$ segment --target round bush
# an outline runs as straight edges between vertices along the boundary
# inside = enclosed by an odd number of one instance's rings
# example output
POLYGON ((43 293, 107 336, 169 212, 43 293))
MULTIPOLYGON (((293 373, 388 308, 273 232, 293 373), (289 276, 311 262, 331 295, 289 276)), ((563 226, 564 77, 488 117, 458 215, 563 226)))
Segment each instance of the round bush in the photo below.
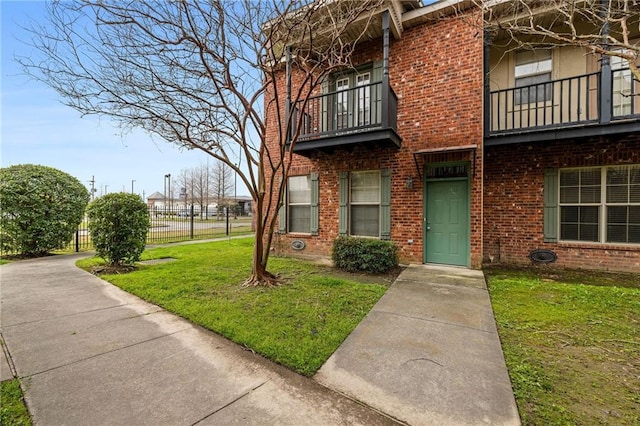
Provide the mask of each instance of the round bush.
POLYGON ((397 247, 393 242, 364 238, 343 236, 335 239, 333 245, 332 258, 336 267, 349 272, 364 272, 374 274, 386 273, 398 265, 398 261, 397 247))
POLYGON ((74 233, 82 221, 89 198, 89 193, 82 183, 74 177, 57 169, 40 165, 24 164, 0 169, 0 244, 3 252, 13 252, 28 256, 38 256, 43 255, 54 249, 62 248, 71 241, 74 233))
POLYGON ((90 203, 87 209, 87 213, 89 221, 89 231, 98 256, 102 257, 111 265, 131 264, 139 259, 145 247, 146 239, 150 223, 147 206, 138 195, 123 193, 110 193, 99 198, 90 203))

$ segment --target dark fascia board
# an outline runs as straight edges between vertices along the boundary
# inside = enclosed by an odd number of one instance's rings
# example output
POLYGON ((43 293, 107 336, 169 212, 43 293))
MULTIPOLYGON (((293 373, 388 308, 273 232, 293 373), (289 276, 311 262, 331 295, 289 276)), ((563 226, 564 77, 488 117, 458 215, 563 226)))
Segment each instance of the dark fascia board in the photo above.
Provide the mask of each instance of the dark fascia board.
POLYGON ((326 148, 332 148, 349 145, 364 144, 371 142, 389 142, 399 148, 402 140, 395 130, 391 128, 385 128, 364 132, 360 132, 344 135, 300 141, 296 142, 293 148, 293 152, 298 153, 326 148))
POLYGON ((616 123, 611 123, 604 125, 585 125, 577 127, 549 129, 550 130, 524 132, 509 134, 491 136, 485 140, 484 146, 493 146, 520 143, 535 142, 549 140, 576 139, 590 137, 631 134, 636 133, 640 133, 640 121, 635 120, 616 123))

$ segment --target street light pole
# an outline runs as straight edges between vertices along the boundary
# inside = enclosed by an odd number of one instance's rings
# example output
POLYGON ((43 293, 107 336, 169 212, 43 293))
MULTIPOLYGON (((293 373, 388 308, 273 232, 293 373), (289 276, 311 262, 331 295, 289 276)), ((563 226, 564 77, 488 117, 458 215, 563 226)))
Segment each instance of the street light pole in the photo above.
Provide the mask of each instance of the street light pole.
POLYGON ((165 179, 165 191, 164 196, 165 200, 164 204, 165 208, 165 213, 166 211, 166 204, 167 198, 166 194, 168 188, 169 194, 169 199, 170 207, 169 211, 171 212, 171 174, 169 173, 164 175, 165 179))

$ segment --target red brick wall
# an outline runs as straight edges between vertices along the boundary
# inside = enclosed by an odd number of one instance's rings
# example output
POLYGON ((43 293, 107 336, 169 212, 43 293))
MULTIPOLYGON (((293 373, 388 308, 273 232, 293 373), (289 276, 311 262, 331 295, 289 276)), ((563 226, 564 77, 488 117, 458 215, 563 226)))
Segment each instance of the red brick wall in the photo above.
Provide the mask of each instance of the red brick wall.
MULTIPOLYGON (((274 245, 279 252, 288 254, 329 256, 332 242, 338 236, 338 198, 339 172, 388 168, 392 170, 391 221, 391 238, 398 244, 401 262, 423 263, 423 186, 418 171, 427 162, 463 160, 475 165, 475 172, 471 179, 471 265, 479 267, 482 260, 482 178, 483 174, 482 131, 482 37, 466 18, 453 17, 405 30, 400 40, 392 40, 390 51, 390 83, 398 98, 398 132, 403 140, 401 149, 360 146, 352 150, 337 150, 331 153, 317 153, 311 159, 295 156, 291 175, 304 174, 314 171, 319 172, 319 235, 278 235, 274 245), (478 149, 471 153, 435 154, 419 157, 417 168, 413 153, 421 149, 462 146, 476 144, 478 149), (294 253, 289 247, 292 239, 303 239, 307 245, 303 251, 294 253), (406 180, 409 176, 414 180, 413 189, 406 189, 406 180)), ((354 64, 362 64, 382 59, 382 40, 378 39, 362 44, 354 58, 354 64)))
POLYGON ((529 264, 528 254, 531 250, 540 248, 553 250, 558 254, 557 266, 576 268, 598 269, 640 272, 640 246, 585 243, 544 243, 543 238, 543 182, 544 168, 555 168, 599 166, 626 164, 640 164, 640 134, 618 140, 596 139, 584 141, 562 141, 485 147, 484 210, 484 261, 520 264, 529 264))

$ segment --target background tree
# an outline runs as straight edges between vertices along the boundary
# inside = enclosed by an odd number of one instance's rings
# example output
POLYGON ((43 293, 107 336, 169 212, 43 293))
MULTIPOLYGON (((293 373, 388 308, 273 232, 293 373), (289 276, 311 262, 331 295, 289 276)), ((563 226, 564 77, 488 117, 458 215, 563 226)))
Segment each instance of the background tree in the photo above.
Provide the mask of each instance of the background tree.
POLYGON ((298 135, 290 130, 302 127, 284 105, 286 97, 279 84, 286 52, 290 54, 289 65, 300 70, 298 89, 291 94, 290 101, 304 100, 318 88, 325 76, 338 69, 350 66, 352 52, 360 37, 364 37, 367 25, 361 26, 363 34, 354 36, 352 27, 346 42, 347 30, 355 20, 366 20, 383 0, 341 1, 337 2, 276 0, 148 2, 138 1, 76 0, 72 1, 54 1, 48 4, 48 23, 31 27, 33 53, 19 59, 27 73, 56 90, 66 104, 85 114, 97 114, 111 117, 125 129, 139 128, 185 148, 202 150, 235 171, 248 189, 254 201, 256 237, 251 276, 246 280, 246 285, 271 284, 277 281, 267 270, 270 247, 293 151, 285 149, 287 144, 295 145, 298 135), (270 108, 269 125, 279 129, 276 150, 266 149, 265 108, 270 108), (265 106, 265 94, 274 101, 265 106))
POLYGON ((150 224, 148 209, 147 205, 138 195, 122 192, 107 194, 92 201, 87 208, 87 214, 89 221, 88 227, 97 255, 103 258, 111 265, 132 264, 139 260, 145 248, 147 234, 150 224))
POLYGON ((209 168, 207 164, 201 164, 191 169, 192 180, 191 181, 191 190, 190 190, 192 202, 199 210, 201 216, 205 218, 208 213, 208 207, 210 203, 210 179, 209 168))
POLYGON ((62 171, 46 166, 26 164, 0 169, 0 204, 2 212, 0 216, 0 243, 2 251, 15 252, 28 256, 41 256, 52 250, 62 248, 71 241, 83 218, 85 209, 89 200, 89 192, 78 179, 62 171))
POLYGON ((173 182, 175 186, 173 192, 177 197, 180 204, 184 203, 184 210, 191 204, 193 204, 193 191, 194 171, 191 167, 186 169, 182 169, 179 174, 175 177, 173 182))
POLYGON ((215 162, 212 168, 212 194, 217 205, 218 209, 218 217, 222 219, 223 212, 223 208, 230 206, 230 197, 233 196, 233 186, 234 182, 233 169, 223 162, 215 162))
POLYGON ((640 3, 636 0, 544 0, 537 1, 521 0, 500 1, 489 0, 485 1, 474 0, 475 4, 484 11, 484 29, 510 43, 514 49, 530 49, 569 46, 579 47, 591 53, 622 58, 627 64, 635 79, 640 81, 640 23, 640 3), (543 14, 546 19, 539 19, 543 14))

